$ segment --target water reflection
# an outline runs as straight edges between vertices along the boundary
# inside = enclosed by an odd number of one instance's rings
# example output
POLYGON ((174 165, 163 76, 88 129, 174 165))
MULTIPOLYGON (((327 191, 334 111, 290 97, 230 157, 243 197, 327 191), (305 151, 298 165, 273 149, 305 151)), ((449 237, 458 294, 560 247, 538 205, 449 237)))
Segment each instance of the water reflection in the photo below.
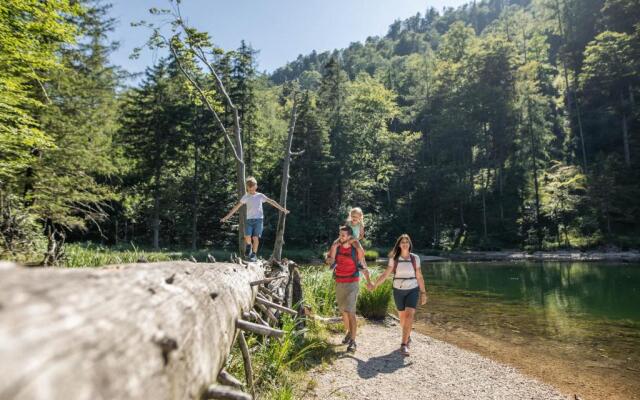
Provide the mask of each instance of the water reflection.
POLYGON ((552 313, 572 317, 580 315, 616 319, 627 319, 640 323, 640 265, 624 265, 584 263, 534 263, 504 264, 482 263, 434 263, 423 265, 423 271, 429 285, 443 290, 454 289, 482 293, 513 302, 519 302, 534 307, 540 307, 552 313))
POLYGON ((535 350, 549 354, 560 353, 579 362, 597 360, 635 371, 640 358, 640 265, 581 263, 429 263, 422 266, 430 298, 428 306, 418 311, 418 319, 450 330, 461 328, 512 343, 523 344, 535 350))

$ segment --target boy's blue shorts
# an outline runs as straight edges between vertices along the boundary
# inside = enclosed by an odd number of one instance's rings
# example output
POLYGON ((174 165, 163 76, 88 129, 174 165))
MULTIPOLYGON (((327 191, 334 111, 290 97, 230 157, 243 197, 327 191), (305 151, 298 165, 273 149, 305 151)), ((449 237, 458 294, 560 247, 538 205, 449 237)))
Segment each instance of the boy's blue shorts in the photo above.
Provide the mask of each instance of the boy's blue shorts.
POLYGON ((259 218, 260 219, 247 219, 247 221, 245 227, 245 236, 258 237, 260 238, 262 234, 263 230, 263 219, 259 218))

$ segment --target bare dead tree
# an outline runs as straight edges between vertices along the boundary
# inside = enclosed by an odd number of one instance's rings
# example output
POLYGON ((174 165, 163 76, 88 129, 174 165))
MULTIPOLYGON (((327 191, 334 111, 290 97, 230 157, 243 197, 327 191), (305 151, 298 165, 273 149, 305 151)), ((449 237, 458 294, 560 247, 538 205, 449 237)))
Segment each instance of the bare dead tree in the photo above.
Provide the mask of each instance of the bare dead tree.
MULTIPOLYGON (((133 25, 145 26, 152 30, 152 34, 147 43, 148 48, 168 48, 177 65, 180 72, 199 96, 205 108, 213 117, 233 155, 236 167, 236 187, 238 198, 246 194, 245 182, 246 172, 242 139, 242 131, 238 108, 233 102, 212 58, 222 53, 222 50, 214 47, 208 34, 189 26, 180 13, 179 1, 171 1, 172 10, 162 10, 153 8, 149 11, 154 15, 163 15, 169 18, 168 23, 171 28, 171 35, 167 36, 161 32, 166 24, 158 26, 152 23, 142 22, 133 25), (196 71, 203 65, 213 79, 215 86, 215 93, 232 114, 232 126, 226 126, 221 117, 219 104, 217 100, 198 78, 196 71)), ((243 237, 246 211, 243 207, 240 211, 238 239, 238 247, 241 254, 244 246, 243 237)))
MULTIPOLYGON (((291 160, 292 156, 300 154, 304 151, 296 152, 292 152, 292 144, 297 118, 298 95, 295 89, 292 95, 293 101, 287 139, 284 150, 284 156, 281 187, 279 203, 285 208, 287 207, 288 186, 290 175, 289 175, 291 160)), ((286 219, 286 215, 282 210, 279 214, 278 223, 276 233, 276 238, 272 258, 277 260, 281 260, 282 250, 284 243, 284 236, 286 219)))

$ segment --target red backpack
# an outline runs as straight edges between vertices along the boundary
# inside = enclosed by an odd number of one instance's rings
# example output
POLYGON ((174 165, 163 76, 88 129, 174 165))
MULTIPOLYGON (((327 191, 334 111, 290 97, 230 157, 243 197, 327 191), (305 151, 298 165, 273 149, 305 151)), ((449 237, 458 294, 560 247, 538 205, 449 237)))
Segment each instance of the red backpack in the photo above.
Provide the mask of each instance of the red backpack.
MULTIPOLYGON (((351 245, 351 256, 356 266, 354 273, 350 276, 342 276, 339 278, 352 277, 360 277, 360 270, 362 266, 357 258, 357 251, 354 245, 351 245)), ((336 274, 337 260, 341 245, 339 244, 336 249, 336 255, 335 253, 334 263, 329 267, 333 270, 333 274, 334 280, 337 276, 336 274)))

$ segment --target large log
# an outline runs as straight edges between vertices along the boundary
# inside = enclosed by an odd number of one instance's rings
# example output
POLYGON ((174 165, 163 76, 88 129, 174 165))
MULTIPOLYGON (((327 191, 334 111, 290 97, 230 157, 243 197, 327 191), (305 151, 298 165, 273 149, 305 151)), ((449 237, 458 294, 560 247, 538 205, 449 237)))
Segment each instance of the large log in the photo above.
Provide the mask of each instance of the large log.
POLYGON ((237 320, 252 309, 257 289, 249 284, 265 277, 264 266, 259 263, 251 263, 247 266, 227 263, 199 264, 188 262, 167 262, 152 264, 134 264, 96 269, 48 269, 0 268, 0 399, 199 399, 216 380, 233 343, 237 320))

